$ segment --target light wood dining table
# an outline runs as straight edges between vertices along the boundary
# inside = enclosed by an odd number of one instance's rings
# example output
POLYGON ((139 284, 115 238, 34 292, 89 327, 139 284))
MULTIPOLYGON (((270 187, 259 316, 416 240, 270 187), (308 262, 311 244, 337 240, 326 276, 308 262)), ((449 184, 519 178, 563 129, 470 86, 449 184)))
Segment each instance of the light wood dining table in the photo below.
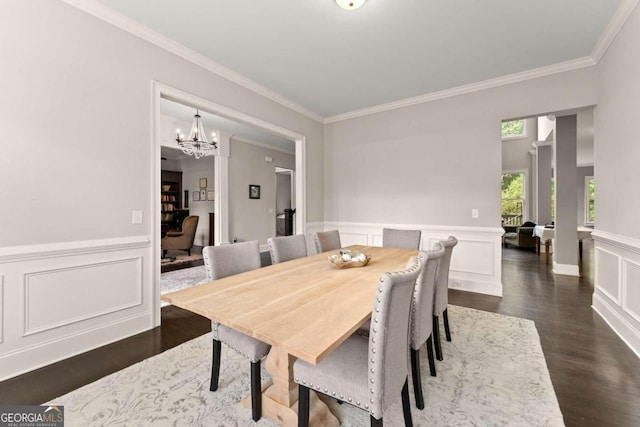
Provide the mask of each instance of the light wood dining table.
MULTIPOLYGON (((264 366, 272 377, 272 383, 263 388, 262 403, 262 415, 286 426, 297 426, 297 410, 298 388, 293 379, 292 372, 293 363, 298 358, 315 365, 345 340, 370 318, 376 287, 382 272, 403 270, 411 256, 417 255, 418 250, 409 250, 355 245, 348 247, 372 256, 368 266, 345 269, 332 269, 327 257, 340 251, 331 251, 278 264, 231 276, 163 295, 162 300, 230 327, 272 345, 264 366)), ((339 426, 339 421, 313 392, 310 403, 310 424, 321 426, 339 426)), ((250 398, 242 402, 250 407, 250 398)))

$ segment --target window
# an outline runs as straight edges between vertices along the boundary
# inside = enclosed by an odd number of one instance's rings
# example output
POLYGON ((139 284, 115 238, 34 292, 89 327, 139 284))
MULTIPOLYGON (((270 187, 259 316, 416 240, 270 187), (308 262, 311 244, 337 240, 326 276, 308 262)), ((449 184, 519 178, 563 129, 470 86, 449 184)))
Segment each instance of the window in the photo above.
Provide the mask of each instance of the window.
POLYGON ((502 138, 504 139, 521 137, 525 136, 525 120, 513 120, 511 121, 503 121, 501 125, 502 133, 502 138))
POLYGON ((524 208, 525 202, 524 172, 510 172, 502 174, 501 183, 502 200, 501 205, 502 225, 521 225, 523 221, 524 208))
POLYGON ((551 220, 555 222, 555 181, 553 178, 551 181, 551 220))
POLYGON ((591 225, 594 224, 595 218, 595 182, 593 176, 586 176, 585 179, 585 224, 591 225))

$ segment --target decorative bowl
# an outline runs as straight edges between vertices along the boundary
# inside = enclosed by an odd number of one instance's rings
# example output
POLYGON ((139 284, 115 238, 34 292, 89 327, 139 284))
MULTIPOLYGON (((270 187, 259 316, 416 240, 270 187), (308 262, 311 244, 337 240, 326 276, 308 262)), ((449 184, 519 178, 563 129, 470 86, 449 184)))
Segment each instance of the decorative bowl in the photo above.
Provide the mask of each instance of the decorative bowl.
POLYGON ((162 191, 163 191, 167 192, 171 190, 171 185, 162 185, 162 191))
POLYGON ((328 257, 331 268, 340 269, 359 267, 365 267, 369 262, 372 256, 355 251, 345 250, 341 250, 339 254, 335 254, 328 257))

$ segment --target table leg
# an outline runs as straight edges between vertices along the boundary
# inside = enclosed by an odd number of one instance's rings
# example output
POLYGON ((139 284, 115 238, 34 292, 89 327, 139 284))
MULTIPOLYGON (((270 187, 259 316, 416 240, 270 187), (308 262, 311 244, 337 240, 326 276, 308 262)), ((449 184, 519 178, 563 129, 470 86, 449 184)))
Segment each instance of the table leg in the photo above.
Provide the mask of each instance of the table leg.
POLYGON ((535 246, 536 254, 538 254, 539 256, 541 247, 540 237, 536 236, 535 239, 535 246))
POLYGON ((580 261, 582 259, 583 251, 583 241, 581 240, 579 240, 579 257, 580 261))
MULTIPOLYGON (((273 383, 263 391, 262 400, 262 416, 272 419, 284 426, 296 427, 298 423, 298 410, 297 406, 298 396, 298 386, 293 380, 293 365, 295 358, 277 347, 272 347, 266 360, 265 365, 266 370, 272 375, 273 383)), ((312 390, 310 396, 310 426, 324 426, 339 427, 339 421, 329 410, 325 403, 320 400, 312 390)))
POLYGON ((545 248, 546 254, 545 252, 546 258, 546 264, 549 264, 549 260, 550 244, 550 240, 548 239, 546 240, 545 241, 545 248))

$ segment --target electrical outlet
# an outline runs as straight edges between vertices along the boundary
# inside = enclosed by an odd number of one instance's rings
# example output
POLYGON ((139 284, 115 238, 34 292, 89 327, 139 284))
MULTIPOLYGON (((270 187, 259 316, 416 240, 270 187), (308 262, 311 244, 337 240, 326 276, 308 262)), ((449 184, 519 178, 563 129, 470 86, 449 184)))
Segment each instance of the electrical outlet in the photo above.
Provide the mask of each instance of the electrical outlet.
POLYGON ((450 282, 450 287, 453 288, 459 288, 461 287, 461 283, 458 281, 453 280, 451 281, 450 282))
POLYGON ((132 224, 142 224, 143 220, 143 211, 139 210, 133 210, 132 213, 132 224))
POLYGON ((479 210, 477 209, 472 209, 471 212, 471 217, 474 218, 479 218, 479 210))

